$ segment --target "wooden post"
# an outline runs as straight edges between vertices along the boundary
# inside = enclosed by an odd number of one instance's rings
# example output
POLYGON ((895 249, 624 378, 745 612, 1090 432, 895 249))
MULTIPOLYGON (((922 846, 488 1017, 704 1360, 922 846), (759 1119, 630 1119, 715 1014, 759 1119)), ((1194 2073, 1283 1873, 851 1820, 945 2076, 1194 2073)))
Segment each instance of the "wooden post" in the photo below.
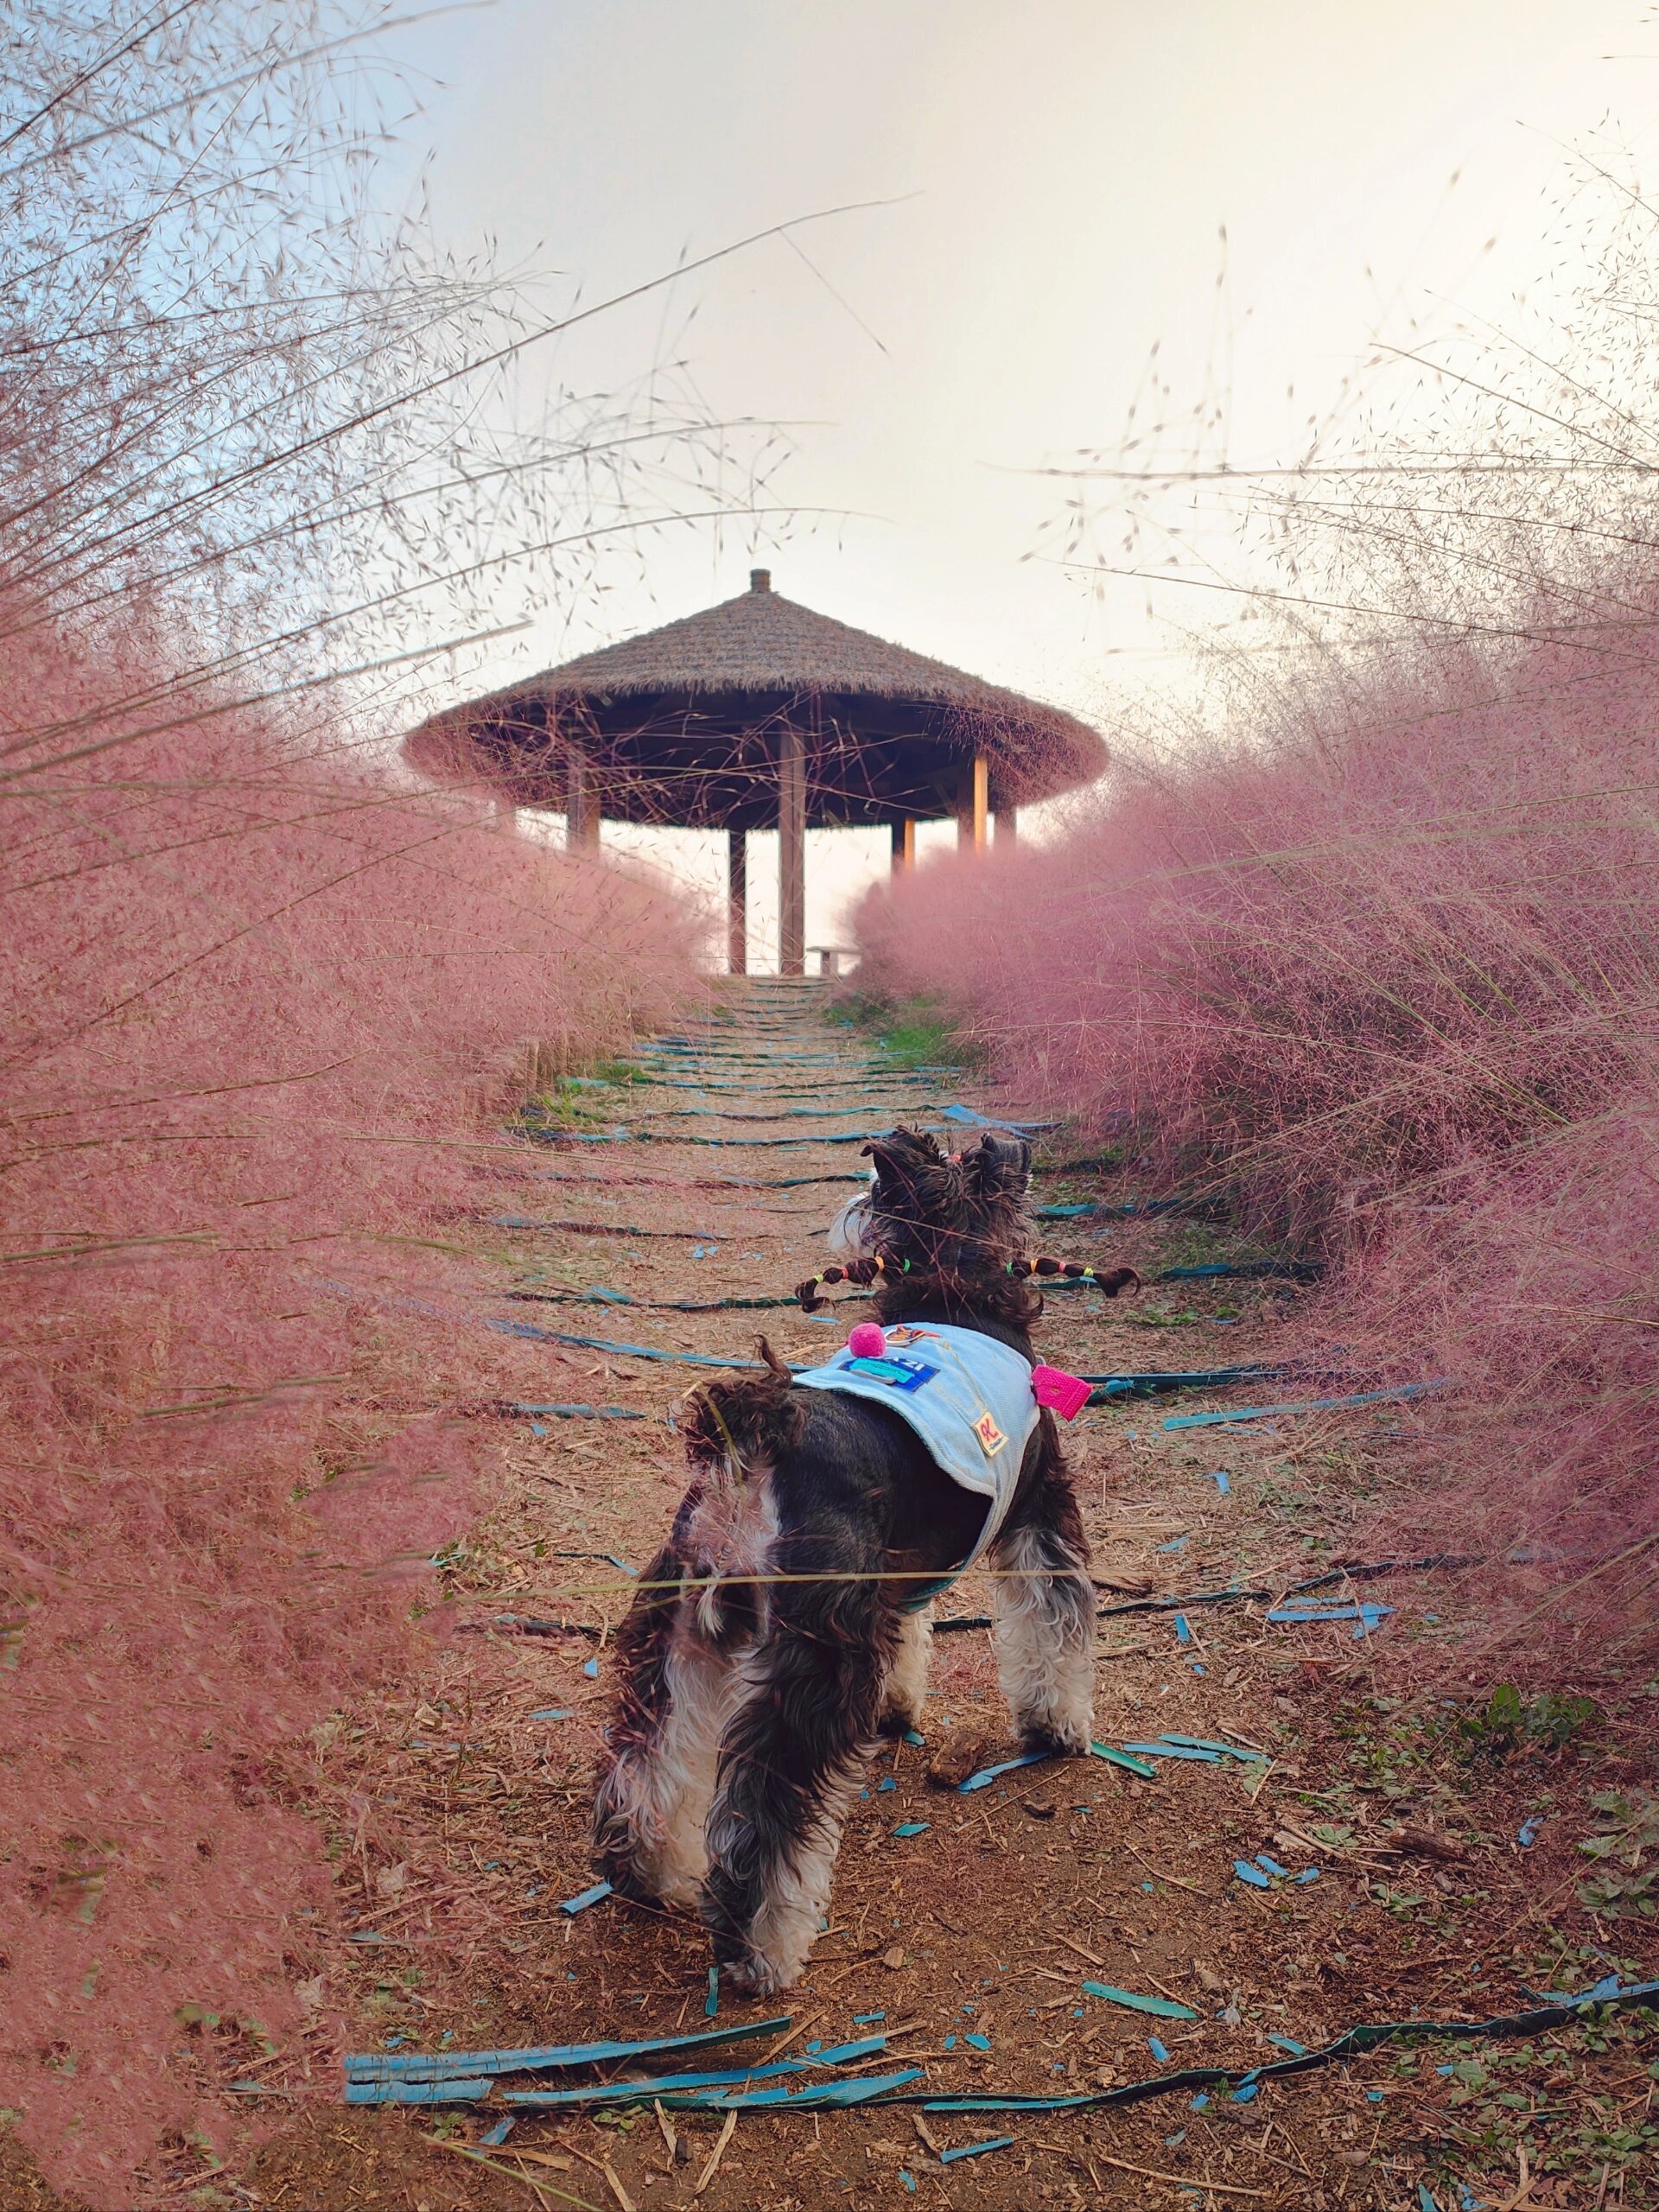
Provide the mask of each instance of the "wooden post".
POLYGON ((891 872, 893 877, 913 869, 916 864, 916 823, 914 819, 894 820, 891 825, 892 850, 891 872))
POLYGON ((802 731, 786 724, 779 733, 779 974, 801 977, 804 973, 804 842, 806 805, 804 746, 802 731))
POLYGON ((960 773, 957 804, 959 849, 969 849, 982 854, 986 847, 988 815, 988 765, 982 753, 976 753, 971 764, 964 765, 960 773))
POLYGON ((1009 806, 997 810, 995 817, 995 842, 998 847, 1014 845, 1018 840, 1018 815, 1016 807, 1009 806))
POLYGON ((501 829, 508 834, 516 834, 518 828, 518 807, 510 798, 498 798, 493 801, 493 810, 495 820, 501 829))
POLYGON ((736 976, 747 974, 747 831, 739 828, 728 829, 728 971, 736 976))
POLYGON ((601 815, 597 782, 591 762, 575 747, 567 747, 566 806, 567 848, 596 849, 600 842, 601 815))

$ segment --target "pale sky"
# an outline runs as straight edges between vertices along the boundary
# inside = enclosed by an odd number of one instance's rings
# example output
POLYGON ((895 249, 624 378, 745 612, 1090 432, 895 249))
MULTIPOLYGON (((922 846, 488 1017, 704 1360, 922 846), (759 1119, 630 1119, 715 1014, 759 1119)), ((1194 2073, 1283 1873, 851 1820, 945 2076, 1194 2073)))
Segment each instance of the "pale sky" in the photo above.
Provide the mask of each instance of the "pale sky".
MULTIPOLYGON (((465 252, 488 238, 502 264, 563 272, 547 296, 600 298, 766 226, 858 200, 893 203, 821 221, 772 240, 588 327, 560 353, 555 374, 578 389, 629 384, 670 346, 719 414, 792 423, 792 451, 769 492, 801 517, 672 534, 615 562, 604 600, 558 608, 480 669, 475 690, 741 591, 753 558, 789 597, 1101 721, 1126 690, 1180 678, 1179 650, 1160 622, 1225 620, 1173 588, 1122 582, 1096 601, 1079 577, 1039 558, 1066 488, 1037 472, 1120 439, 1153 347, 1183 407, 1224 397, 1234 461, 1288 459, 1377 335, 1449 326, 1465 308, 1503 321, 1516 292, 1537 281, 1567 149, 1592 137, 1647 155, 1659 89, 1659 25, 1624 0, 496 0, 493 7, 398 33, 396 49, 435 79, 385 187, 413 194, 421 170, 439 244, 465 252)), ((832 941, 836 909, 885 859, 880 836, 815 832, 809 857, 809 943, 832 941)), ((764 929, 772 857, 751 852, 751 893, 764 929)), ((710 882, 707 840, 677 858, 710 882)))

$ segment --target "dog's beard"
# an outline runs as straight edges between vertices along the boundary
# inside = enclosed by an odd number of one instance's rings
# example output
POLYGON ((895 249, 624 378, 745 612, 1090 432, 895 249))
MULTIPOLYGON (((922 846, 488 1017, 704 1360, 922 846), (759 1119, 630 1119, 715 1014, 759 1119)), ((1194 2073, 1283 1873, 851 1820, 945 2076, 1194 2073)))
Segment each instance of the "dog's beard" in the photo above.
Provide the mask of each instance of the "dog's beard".
POLYGON ((833 1258, 845 1262, 872 1255, 876 1249, 869 1192, 865 1192, 843 1203, 828 1230, 827 1242, 833 1258))

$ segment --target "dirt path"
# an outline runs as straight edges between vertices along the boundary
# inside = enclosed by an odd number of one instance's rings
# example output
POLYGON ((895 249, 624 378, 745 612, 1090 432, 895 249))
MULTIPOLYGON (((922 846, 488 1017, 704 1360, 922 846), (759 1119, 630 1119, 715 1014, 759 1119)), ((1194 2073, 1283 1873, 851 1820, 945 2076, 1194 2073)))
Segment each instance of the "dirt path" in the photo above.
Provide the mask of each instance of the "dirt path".
MULTIPOLYGON (((1235 1745, 1244 1757, 1157 1755, 1147 1779, 1096 1760, 1037 1764, 968 1795, 929 1784, 929 1764, 973 1736, 988 1761, 1012 1754, 986 1632, 987 1592, 970 1576, 942 1603, 925 1745, 881 1751, 845 1838, 829 1930, 786 2006, 720 1999, 719 2026, 788 2011, 793 2027, 696 2063, 731 2066, 872 2037, 886 2043, 836 2077, 920 2067, 933 2094, 1053 2095, 1123 2086, 1200 2064, 1248 2070, 1363 2021, 1493 2014, 1525 2002, 1523 1980, 1583 1987, 1605 1969, 1548 1924, 1573 1909, 1572 1815, 1601 1770, 1435 1764, 1376 1694, 1401 1639, 1463 1634, 1455 1583, 1419 1574, 1332 1592, 1395 1608, 1357 1645, 1350 1622, 1275 1626, 1260 1600, 1107 1613, 1101 1622, 1096 1732, 1109 1745, 1180 1734, 1235 1745), (1402 1823, 1443 1834, 1445 1857, 1402 1857, 1382 1840, 1402 1823), (1089 1980, 1179 2007, 1160 2018, 1086 1993, 1089 1980), (1546 1797, 1552 1818, 1523 1854, 1516 1822, 1546 1797), (1234 1864, 1264 1854, 1285 1872, 1241 1880, 1234 1864)), ((760 1325, 786 1358, 821 1358, 863 1306, 814 1323, 792 1306, 691 1306, 777 1296, 823 1262, 823 1228, 863 1166, 850 1134, 935 1118, 961 1078, 888 1068, 866 1039, 825 1024, 812 987, 755 981, 696 1035, 641 1050, 639 1083, 585 1093, 592 1121, 525 1154, 479 1228, 482 1313, 505 1338, 521 1407, 607 1406, 634 1419, 514 1413, 487 1510, 445 1567, 449 1629, 418 1692, 365 1714, 350 1754, 372 1781, 338 1861, 343 1936, 327 2000, 354 2018, 357 2050, 486 2047, 674 2035, 704 2029, 708 1945, 695 1924, 607 1899, 572 1914, 559 1905, 589 1887, 585 1835, 591 1766, 611 1689, 608 1637, 683 1485, 683 1460, 664 1415, 699 1371, 629 1348, 722 1357, 747 1352, 760 1325)), ((241 2201, 296 2208, 590 2205, 812 2212, 823 2205, 1258 2204, 1459 2205, 1439 2151, 1485 2094, 1434 2069, 1470 2055, 1444 2046, 1325 2069, 1233 2099, 1225 2088, 1089 2112, 918 2113, 914 2107, 766 2115, 569 2110, 524 2117, 476 2164, 490 2113, 306 2110, 254 2159, 241 2201)), ((1340 1554, 1356 1490, 1385 1461, 1395 1408, 1236 1427, 1166 1429, 1169 1416, 1320 1391, 1282 1383, 1099 1407, 1068 1438, 1106 1608, 1238 1585, 1281 1592, 1340 1554)), ((1294 1284, 1215 1276, 1172 1280, 1119 1306, 1074 1290, 1052 1298, 1039 1341, 1054 1364, 1096 1374, 1270 1362, 1310 1341, 1294 1284)), ((1603 2088, 1620 2110, 1654 2092, 1645 2053, 1623 2026, 1580 2061, 1581 2096, 1549 2073, 1559 2108, 1516 2172, 1514 2106, 1497 2107, 1487 2163, 1527 2204, 1646 2202, 1586 2135, 1561 2187, 1535 2163, 1603 2088)), ((1086 1220, 1048 1225, 1051 1250, 1156 1268, 1224 1263, 1236 1248, 1202 1223, 1086 1220)), ((265 2077, 305 2100, 334 2081, 320 2030, 314 2063, 265 2077)), ((1052 1203, 1090 1188, 1050 1168, 1037 1195, 1052 1203)), ((1523 2105, 1548 2069, 1529 2045, 1518 2075, 1523 2105)), ((1603 1947, 1631 1964, 1632 1935, 1601 1923, 1603 1947)))

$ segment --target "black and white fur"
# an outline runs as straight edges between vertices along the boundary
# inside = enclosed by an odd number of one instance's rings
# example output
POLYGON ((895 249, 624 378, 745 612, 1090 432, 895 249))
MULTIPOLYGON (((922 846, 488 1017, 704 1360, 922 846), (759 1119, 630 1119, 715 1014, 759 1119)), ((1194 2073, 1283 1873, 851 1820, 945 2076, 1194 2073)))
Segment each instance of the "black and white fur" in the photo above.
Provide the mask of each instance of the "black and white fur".
MULTIPOLYGON (((947 1573, 973 1553, 986 1504, 940 1471, 912 1427, 885 1407, 844 1395, 797 1389, 763 1339, 764 1376, 709 1384, 692 1401, 686 1426, 694 1478, 616 1639, 621 1685, 601 1764, 594 1814, 595 1865, 621 1893, 698 1909, 733 1980, 762 1995, 790 1986, 801 1974, 826 1910, 842 1829, 878 1738, 919 1724, 929 1665, 929 1617, 900 1610, 907 1592, 947 1573)), ((1029 1333, 1042 1301, 1007 1268, 1024 1250, 1030 1149, 1022 1139, 993 1132, 959 1156, 945 1157, 931 1137, 900 1129, 868 1148, 875 1164, 872 1189, 836 1222, 843 1248, 882 1257, 874 1313, 883 1324, 936 1321, 980 1330, 1033 1358, 1029 1333)), ((999 1675, 1023 1746, 1079 1755, 1090 1740, 1095 1610, 1085 1537, 1051 1414, 1045 1409, 1028 1444, 1013 1504, 986 1558, 994 1583, 999 1675)))

